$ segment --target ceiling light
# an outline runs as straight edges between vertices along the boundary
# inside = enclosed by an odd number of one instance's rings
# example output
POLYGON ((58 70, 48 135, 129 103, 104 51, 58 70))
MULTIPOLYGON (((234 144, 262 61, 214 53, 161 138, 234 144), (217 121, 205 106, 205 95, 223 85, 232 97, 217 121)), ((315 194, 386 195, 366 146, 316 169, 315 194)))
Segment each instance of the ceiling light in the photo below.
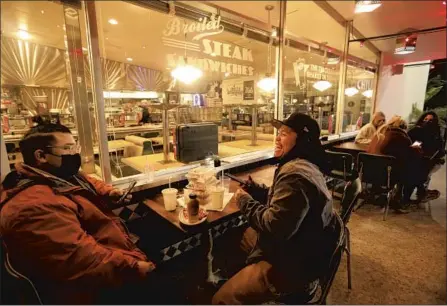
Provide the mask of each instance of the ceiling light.
POLYGON ((340 58, 338 57, 334 57, 332 58, 328 58, 327 63, 329 65, 335 65, 339 63, 340 62, 340 58))
POLYGON ((25 30, 21 29, 19 29, 17 33, 17 36, 21 39, 26 40, 30 38, 30 34, 25 30))
POLYGON ((109 24, 116 25, 118 24, 118 21, 117 20, 112 18, 113 19, 109 19, 108 22, 109 24))
POLYGON ((353 87, 348 87, 350 88, 346 88, 345 91, 345 95, 346 95, 350 97, 355 95, 360 91, 357 88, 353 87))
POLYGON ((330 82, 322 80, 320 80, 313 84, 313 87, 321 92, 322 92, 332 87, 332 84, 330 82))
POLYGON ((278 33, 276 28, 273 28, 271 36, 273 37, 277 37, 278 33))
POLYGON ((202 77, 203 73, 201 70, 193 66, 189 65, 185 65, 183 66, 179 66, 174 69, 171 73, 171 76, 175 79, 181 82, 189 85, 190 84, 194 82, 201 77, 202 77))
POLYGON ((146 49, 146 46, 142 46, 143 49, 146 49))
POLYGON ((381 1, 377 0, 372 1, 356 0, 355 12, 356 14, 360 13, 371 12, 375 10, 382 5, 381 1))
POLYGON ((373 94, 373 90, 369 89, 371 90, 367 90, 362 93, 362 95, 368 98, 371 98, 373 94))
POLYGON ((133 61, 133 59, 129 57, 125 59, 128 61, 131 62, 133 61))
POLYGON ((277 85, 276 79, 272 77, 267 74, 265 78, 261 79, 257 84, 258 88, 266 92, 271 92, 275 90, 277 85))
POLYGON ((212 57, 216 57, 216 55, 214 52, 212 53, 211 54, 212 57))
POLYGON ((225 77, 227 77, 231 75, 229 74, 231 73, 227 72, 225 73, 225 77))
POLYGON ((396 41, 396 45, 394 54, 401 55, 409 54, 415 52, 416 50, 417 35, 409 35, 411 36, 397 38, 396 41))
POLYGON ((44 14, 45 13, 44 10, 41 10, 41 14, 44 14))
POLYGON ((104 39, 109 40, 109 38, 107 37, 104 39))

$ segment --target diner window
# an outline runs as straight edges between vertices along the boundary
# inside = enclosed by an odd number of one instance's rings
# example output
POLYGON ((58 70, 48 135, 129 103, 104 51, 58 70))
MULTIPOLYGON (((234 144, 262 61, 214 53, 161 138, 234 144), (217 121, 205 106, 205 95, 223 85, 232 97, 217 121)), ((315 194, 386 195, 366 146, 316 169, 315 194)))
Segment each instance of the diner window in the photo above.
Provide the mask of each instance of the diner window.
POLYGON ((351 42, 349 45, 349 57, 346 76, 345 91, 343 114, 343 121, 342 132, 351 132, 359 130, 363 126, 371 121, 374 110, 374 103, 376 84, 376 77, 378 69, 378 63, 379 57, 361 42, 351 42))
POLYGON ((28 130, 37 123, 32 121, 34 116, 40 116, 43 121, 54 123, 58 122, 68 127, 82 148, 82 167, 85 172, 92 174, 98 172, 93 161, 93 151, 90 130, 88 134, 81 131, 79 125, 84 130, 92 123, 83 115, 89 112, 83 110, 82 101, 86 100, 87 92, 83 70, 78 67, 82 62, 82 45, 80 38, 79 8, 72 7, 48 1, 1 1, 1 27, 2 31, 1 40, 1 113, 3 134, 11 167, 14 163, 23 161, 18 145, 19 141, 28 130))
MULTIPOLYGON (((273 149, 274 136, 271 122, 274 117, 276 86, 268 87, 276 84, 275 71, 277 40, 273 30, 278 23, 279 6, 266 9, 264 1, 253 1, 250 5, 259 6, 259 23, 265 26, 257 29, 252 17, 245 23, 233 20, 231 10, 218 7, 219 3, 211 5, 193 2, 173 2, 162 7, 156 7, 149 1, 140 6, 121 1, 102 1, 95 3, 97 16, 104 91, 105 111, 112 176, 112 180, 142 174, 159 175, 202 162, 207 159, 220 159, 231 163, 233 157, 256 152, 267 152, 273 149), (268 14, 277 14, 269 20, 268 14)), ((244 18, 240 15, 234 18, 244 18)))

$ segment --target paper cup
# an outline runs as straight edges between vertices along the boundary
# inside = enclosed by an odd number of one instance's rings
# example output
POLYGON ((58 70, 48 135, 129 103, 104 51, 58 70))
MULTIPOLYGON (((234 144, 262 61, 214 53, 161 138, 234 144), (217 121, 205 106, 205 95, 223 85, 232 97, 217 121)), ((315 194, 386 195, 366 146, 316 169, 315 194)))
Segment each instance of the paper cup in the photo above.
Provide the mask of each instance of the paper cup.
POLYGON ((178 190, 174 188, 168 188, 162 190, 163 197, 165 208, 168 211, 172 211, 176 210, 177 204, 177 194, 178 190))
POLYGON ((211 208, 216 209, 222 209, 223 205, 224 199, 225 188, 221 187, 214 187, 216 188, 212 188, 210 192, 211 200, 211 208))

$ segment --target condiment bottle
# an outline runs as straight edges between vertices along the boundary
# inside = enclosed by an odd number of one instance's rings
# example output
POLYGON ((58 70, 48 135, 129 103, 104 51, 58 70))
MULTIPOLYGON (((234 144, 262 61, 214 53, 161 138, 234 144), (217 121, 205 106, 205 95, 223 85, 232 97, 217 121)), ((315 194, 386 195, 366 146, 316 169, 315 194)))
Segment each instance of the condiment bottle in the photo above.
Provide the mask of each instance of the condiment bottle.
POLYGON ((189 200, 187 204, 187 206, 188 218, 190 223, 194 223, 198 221, 199 215, 199 202, 197 198, 197 195, 193 193, 192 192, 189 196, 189 200))

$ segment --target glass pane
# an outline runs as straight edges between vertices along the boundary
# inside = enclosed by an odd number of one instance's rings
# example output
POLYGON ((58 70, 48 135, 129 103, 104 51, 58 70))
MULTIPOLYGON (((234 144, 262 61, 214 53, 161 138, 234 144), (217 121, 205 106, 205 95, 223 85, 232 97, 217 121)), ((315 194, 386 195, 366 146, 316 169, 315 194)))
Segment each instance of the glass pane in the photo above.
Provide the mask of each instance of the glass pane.
POLYGON ((11 165, 12 163, 23 160, 18 148, 18 143, 26 131, 35 124, 32 120, 33 116, 39 115, 46 120, 53 122, 59 121, 71 129, 72 133, 77 137, 76 123, 69 79, 67 75, 67 57, 64 37, 65 33, 64 11, 62 5, 47 1, 1 1, 1 26, 2 30, 1 41, 1 113, 4 136, 11 165))
MULTIPOLYGON (((269 80, 270 76, 275 84, 275 71, 276 37, 270 40, 265 29, 269 29, 268 25, 261 29, 250 26, 244 31, 240 23, 232 21, 229 9, 221 12, 225 17, 209 14, 217 11, 215 6, 201 4, 198 10, 194 2, 176 3, 177 16, 151 9, 149 2, 143 7, 120 1, 96 2, 104 86, 105 108, 109 137, 109 150, 112 143, 116 143, 116 150, 110 150, 113 179, 135 175, 146 172, 171 170, 200 161, 213 154, 225 159, 241 154, 273 148, 273 129, 270 123, 274 115, 275 105, 274 101, 275 89, 267 90, 269 80), (179 6, 186 5, 206 14, 190 14, 185 18, 185 10, 179 6), (185 124, 198 124, 192 129, 195 136, 187 136, 185 124), (167 129, 163 128, 164 108, 169 125, 167 129), (257 84, 263 79, 268 84, 260 88, 257 84), (168 140, 167 150, 164 155, 164 141, 168 140), (256 128, 256 138, 253 132, 256 128)), ((249 2, 264 18, 268 22, 268 13, 265 1, 249 2)), ((277 25, 279 5, 271 10, 270 26, 277 25)))

